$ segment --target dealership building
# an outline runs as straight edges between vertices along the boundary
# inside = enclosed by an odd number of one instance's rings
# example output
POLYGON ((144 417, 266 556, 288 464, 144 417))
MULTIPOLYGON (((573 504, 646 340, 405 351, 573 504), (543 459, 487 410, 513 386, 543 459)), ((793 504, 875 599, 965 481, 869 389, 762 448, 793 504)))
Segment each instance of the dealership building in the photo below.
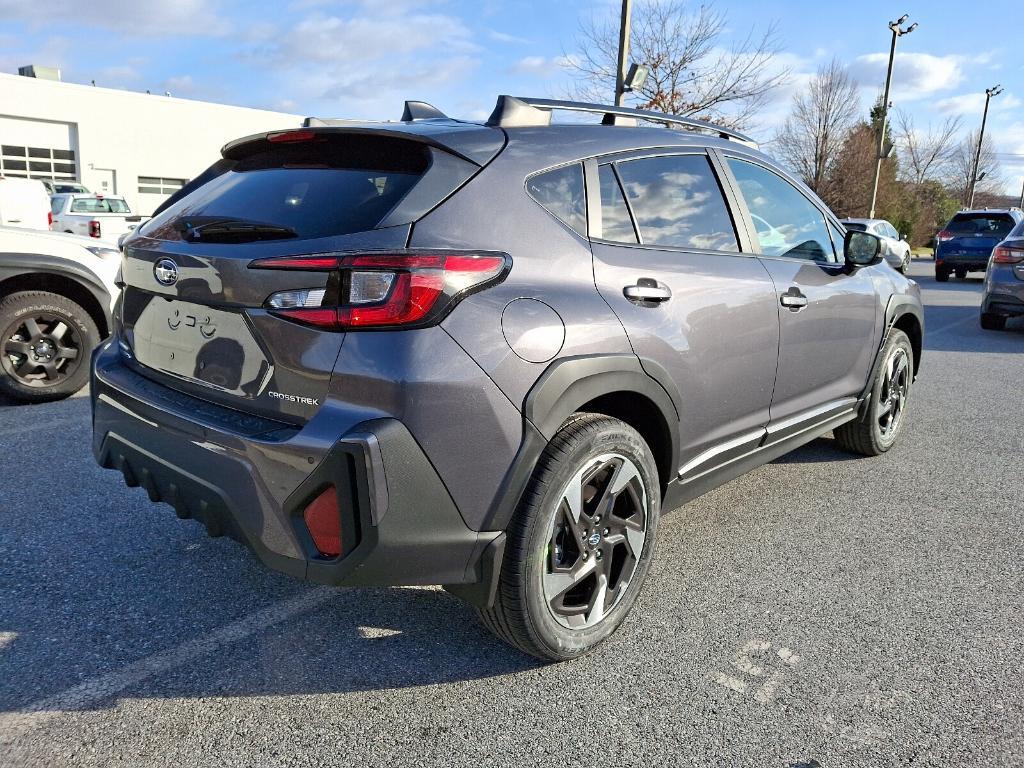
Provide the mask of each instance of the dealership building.
POLYGON ((232 139, 259 132, 300 126, 303 118, 297 115, 178 98, 165 94, 150 94, 61 82, 57 70, 23 66, 19 75, 0 73, 0 175, 58 181, 77 181, 96 193, 123 196, 135 212, 148 216, 167 197, 218 159, 220 147, 232 139))

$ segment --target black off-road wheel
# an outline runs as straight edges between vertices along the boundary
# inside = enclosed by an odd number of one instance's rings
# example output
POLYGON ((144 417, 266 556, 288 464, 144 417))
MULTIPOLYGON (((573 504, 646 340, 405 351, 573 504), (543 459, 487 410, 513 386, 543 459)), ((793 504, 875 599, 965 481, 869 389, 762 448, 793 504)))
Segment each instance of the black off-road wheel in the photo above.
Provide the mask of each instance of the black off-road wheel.
POLYGON ((936 268, 935 273, 935 278, 937 282, 946 282, 949 280, 950 272, 947 268, 936 268))
POLYGON ((962 280, 966 279, 968 273, 966 269, 955 269, 955 275, 958 279, 962 280))
POLYGON ((80 389, 88 382, 90 353, 101 340, 95 321, 80 305, 61 295, 40 291, 27 291, 12 294, 0 300, 0 392, 15 400, 38 403, 66 398, 80 389))
POLYGON ((913 351, 908 335, 897 329, 892 329, 882 353, 882 363, 875 377, 869 401, 862 416, 835 429, 834 435, 838 443, 847 450, 867 456, 876 456, 886 452, 895 444, 902 428, 913 380, 913 351))
POLYGON ((566 421, 542 455, 528 489, 508 529, 506 549, 494 607, 478 611, 483 624, 497 636, 519 650, 546 661, 563 661, 587 654, 616 630, 635 603, 650 565, 660 513, 660 490, 656 465, 648 445, 634 429, 617 419, 595 414, 577 414, 566 421))

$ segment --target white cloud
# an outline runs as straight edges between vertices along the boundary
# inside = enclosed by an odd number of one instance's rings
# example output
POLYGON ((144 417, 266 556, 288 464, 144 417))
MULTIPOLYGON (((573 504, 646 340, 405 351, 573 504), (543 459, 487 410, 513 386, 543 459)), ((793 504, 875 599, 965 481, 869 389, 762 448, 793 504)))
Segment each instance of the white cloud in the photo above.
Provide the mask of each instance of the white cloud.
MULTIPOLYGON (((978 92, 957 95, 936 101, 935 106, 940 112, 948 114, 971 115, 981 115, 983 111, 985 102, 985 93, 978 92)), ((1012 94, 1007 93, 994 98, 990 107, 991 111, 999 111, 1021 107, 1022 101, 1012 94)))
POLYGON ((513 74, 525 75, 546 78, 562 73, 573 64, 573 57, 567 56, 546 57, 542 56, 527 56, 522 58, 510 67, 508 71, 513 74))
POLYGON ((93 0, 86 6, 76 0, 48 0, 41 15, 39 5, 18 0, 0 0, 0 19, 17 20, 40 26, 54 19, 74 19, 76 24, 114 29, 128 36, 142 36, 151 34, 168 35, 182 34, 193 35, 222 35, 232 31, 232 26, 218 14, 218 0, 175 0, 171 3, 164 0, 93 0))
MULTIPOLYGON (((964 80, 963 67, 964 57, 956 55, 939 56, 923 53, 897 53, 894 64, 893 87, 893 98, 907 101, 926 97, 940 91, 952 89, 964 80)), ((880 91, 884 84, 888 62, 888 53, 878 52, 857 57, 851 65, 851 72, 863 87, 872 87, 880 91)))
POLYGON ((282 97, 306 110, 330 111, 330 116, 378 118, 396 117, 404 98, 423 98, 464 81, 478 65, 479 48, 470 31, 457 16, 420 11, 417 0, 399 0, 389 4, 356 1, 345 6, 346 14, 314 11, 273 37, 251 45, 244 57, 249 64, 271 70, 271 77, 281 83, 282 97))

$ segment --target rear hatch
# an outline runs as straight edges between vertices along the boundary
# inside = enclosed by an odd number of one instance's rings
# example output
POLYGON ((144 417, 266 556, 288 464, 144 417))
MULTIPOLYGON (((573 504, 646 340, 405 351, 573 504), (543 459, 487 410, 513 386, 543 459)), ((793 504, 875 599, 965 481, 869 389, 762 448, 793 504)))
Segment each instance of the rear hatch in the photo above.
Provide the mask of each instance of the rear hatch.
POLYGON ((307 268, 265 269, 250 266, 258 259, 404 249, 414 222, 472 176, 480 166, 416 134, 397 131, 306 129, 256 137, 225 147, 225 157, 124 243, 122 339, 128 363, 143 375, 180 390, 226 406, 301 425, 321 407, 345 333, 293 321, 274 308, 326 306, 338 273, 307 268))
POLYGON ((938 234, 938 245, 942 256, 954 257, 959 256, 986 261, 992 250, 1014 227, 1015 221, 1009 214, 993 212, 966 212, 956 214, 943 231, 938 234))

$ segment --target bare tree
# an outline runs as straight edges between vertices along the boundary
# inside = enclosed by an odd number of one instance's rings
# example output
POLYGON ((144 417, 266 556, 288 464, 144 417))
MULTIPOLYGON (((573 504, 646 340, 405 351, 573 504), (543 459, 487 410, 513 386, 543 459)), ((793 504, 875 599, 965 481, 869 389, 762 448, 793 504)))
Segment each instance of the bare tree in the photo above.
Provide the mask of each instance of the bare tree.
POLYGON ((927 180, 934 179, 948 173, 950 164, 957 149, 956 135, 961 131, 961 120, 960 116, 949 117, 935 130, 930 123, 926 131, 920 132, 915 129, 912 116, 901 110, 895 110, 895 127, 896 141, 905 162, 901 164, 903 179, 915 185, 921 185, 927 180))
POLYGON ((806 88, 796 93, 793 98, 792 113, 775 135, 773 142, 780 157, 801 176, 810 188, 823 197, 829 197, 826 188, 830 181, 830 172, 857 117, 859 102, 857 87, 846 68, 834 59, 826 65, 821 66, 806 88))
MULTIPOLYGON (((955 146, 951 154, 948 187, 966 205, 968 201, 970 183, 978 140, 979 131, 975 130, 955 146)), ((978 179, 976 187, 976 196, 981 196, 997 194, 1003 185, 1001 166, 993 145, 990 134, 985 134, 978 165, 978 179)))
MULTIPOLYGON (((772 91, 788 79, 788 69, 773 67, 773 60, 780 50, 773 23, 760 36, 752 30, 740 41, 727 48, 723 40, 728 19, 709 2, 692 10, 687 0, 644 0, 635 7, 631 29, 630 58, 649 66, 649 75, 642 88, 630 95, 630 100, 641 107, 678 115, 694 116, 734 126, 747 124, 772 91)), ((579 80, 572 94, 577 98, 601 102, 608 101, 613 94, 616 77, 618 38, 618 17, 581 23, 578 55, 568 57, 568 68, 579 80)))

